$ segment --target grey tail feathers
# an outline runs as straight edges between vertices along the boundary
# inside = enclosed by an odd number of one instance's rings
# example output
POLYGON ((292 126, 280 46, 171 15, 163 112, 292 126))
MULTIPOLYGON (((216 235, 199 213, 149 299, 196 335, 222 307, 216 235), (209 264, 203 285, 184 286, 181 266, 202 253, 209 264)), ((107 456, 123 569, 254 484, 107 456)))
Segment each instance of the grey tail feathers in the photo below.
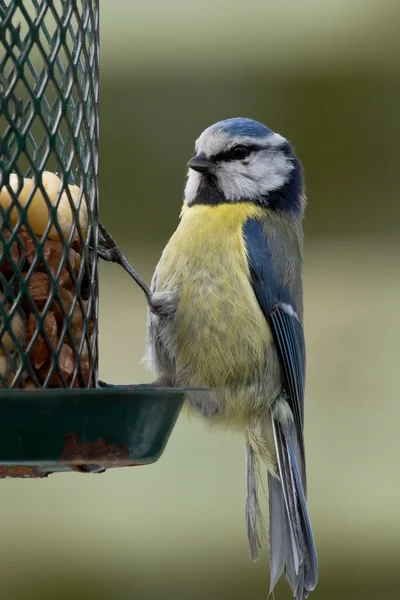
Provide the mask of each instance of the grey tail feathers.
POLYGON ((249 545, 250 555, 252 560, 258 559, 258 552, 262 547, 264 538, 266 534, 266 528, 259 502, 258 493, 259 482, 262 481, 260 474, 259 456, 250 442, 246 442, 247 478, 247 493, 245 513, 246 517, 246 527, 249 545))
POLYGON ((269 529, 270 555, 270 592, 272 591, 283 571, 291 587, 296 600, 303 600, 316 587, 318 576, 318 565, 316 551, 308 513, 307 506, 300 473, 303 465, 298 465, 299 456, 296 457, 293 442, 294 433, 291 428, 287 428, 273 420, 273 430, 278 463, 279 479, 268 473, 269 493, 269 515, 270 525, 269 529))
MULTIPOLYGON (((300 455, 294 449, 292 438, 295 433, 289 428, 284 428, 280 423, 272 422, 276 450, 279 478, 268 473, 269 501, 269 536, 270 558, 270 594, 273 598, 273 590, 283 571, 297 600, 304 600, 316 586, 318 575, 317 556, 310 524, 302 480, 300 475, 302 471, 300 455)), ((258 488, 262 479, 260 475, 260 462, 262 447, 247 440, 246 445, 247 475, 246 526, 251 558, 257 559, 266 531, 258 496, 258 488)))

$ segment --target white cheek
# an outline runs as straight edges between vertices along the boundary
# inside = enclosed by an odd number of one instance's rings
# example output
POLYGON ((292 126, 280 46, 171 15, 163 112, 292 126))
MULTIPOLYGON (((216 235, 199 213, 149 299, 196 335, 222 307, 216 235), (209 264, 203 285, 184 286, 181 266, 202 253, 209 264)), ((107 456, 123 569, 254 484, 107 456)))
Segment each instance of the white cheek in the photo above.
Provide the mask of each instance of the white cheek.
POLYGON ((186 203, 190 204, 195 200, 200 182, 201 178, 201 174, 197 172, 190 169, 188 173, 188 177, 185 189, 184 195, 186 203))
POLYGON ((219 184, 225 196, 228 201, 234 201, 246 197, 250 198, 257 195, 259 185, 247 178, 243 172, 248 167, 241 165, 232 163, 223 165, 217 175, 219 184))
POLYGON ((239 200, 244 198, 255 199, 267 194, 283 186, 288 179, 290 173, 294 167, 291 161, 284 155, 274 152, 270 152, 259 157, 255 157, 249 164, 235 163, 227 164, 223 165, 217 174, 220 186, 227 200, 232 201, 239 200))
POLYGON ((277 153, 272 153, 264 166, 262 178, 260 178, 262 183, 263 193, 275 190, 283 186, 288 179, 290 173, 294 167, 292 162, 284 155, 277 153))

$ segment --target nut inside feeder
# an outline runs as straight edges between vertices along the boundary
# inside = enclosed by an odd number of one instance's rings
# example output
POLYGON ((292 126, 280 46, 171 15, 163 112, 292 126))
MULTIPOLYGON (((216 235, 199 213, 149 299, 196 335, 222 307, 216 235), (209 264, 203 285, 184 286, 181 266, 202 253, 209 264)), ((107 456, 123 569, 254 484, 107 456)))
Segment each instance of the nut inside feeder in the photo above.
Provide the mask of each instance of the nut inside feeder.
POLYGON ((96 350, 93 346, 94 316, 93 305, 90 301, 89 276, 85 264, 90 258, 85 248, 88 231, 88 212, 85 198, 76 185, 64 186, 59 177, 50 172, 42 172, 42 185, 36 187, 33 178, 20 179, 14 174, 9 175, 9 184, 0 186, 0 205, 3 215, 3 226, 8 216, 8 229, 4 230, 0 263, 2 314, 0 341, 0 365, 1 385, 19 389, 34 389, 38 387, 92 387, 94 382, 90 367, 90 358, 96 350))

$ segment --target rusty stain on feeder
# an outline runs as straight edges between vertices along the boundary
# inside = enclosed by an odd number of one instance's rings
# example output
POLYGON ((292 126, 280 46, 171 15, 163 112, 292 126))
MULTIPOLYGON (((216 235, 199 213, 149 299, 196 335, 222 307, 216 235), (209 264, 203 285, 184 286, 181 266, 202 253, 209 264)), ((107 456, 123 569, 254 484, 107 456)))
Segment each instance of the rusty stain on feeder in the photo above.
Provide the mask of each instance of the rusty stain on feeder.
POLYGON ((77 465, 86 464, 90 463, 95 464, 107 465, 114 464, 132 464, 130 457, 128 444, 108 444, 104 438, 100 438, 93 442, 84 442, 80 441, 78 435, 74 432, 67 432, 65 435, 64 448, 59 462, 68 464, 72 462, 77 465))
POLYGON ((0 465, 0 478, 38 478, 45 477, 47 474, 39 471, 36 467, 30 466, 12 466, 0 465))

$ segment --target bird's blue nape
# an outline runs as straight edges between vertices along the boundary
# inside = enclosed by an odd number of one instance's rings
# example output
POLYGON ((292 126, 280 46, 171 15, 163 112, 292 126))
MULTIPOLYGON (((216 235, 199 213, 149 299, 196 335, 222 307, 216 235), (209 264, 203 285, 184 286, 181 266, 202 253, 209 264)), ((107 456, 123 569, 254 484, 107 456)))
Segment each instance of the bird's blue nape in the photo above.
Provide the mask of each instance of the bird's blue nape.
POLYGON ((248 118, 237 117, 224 120, 218 122, 212 127, 228 133, 233 136, 243 136, 257 138, 264 138, 269 134, 273 133, 271 129, 259 122, 248 118))

